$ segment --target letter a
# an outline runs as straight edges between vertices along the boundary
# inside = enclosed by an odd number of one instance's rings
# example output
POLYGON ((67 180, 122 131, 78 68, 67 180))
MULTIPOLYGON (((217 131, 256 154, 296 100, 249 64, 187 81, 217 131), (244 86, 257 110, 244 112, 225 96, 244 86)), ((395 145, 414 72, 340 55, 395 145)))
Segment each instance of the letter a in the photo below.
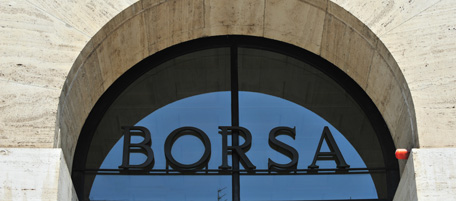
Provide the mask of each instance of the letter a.
POLYGON ((325 126, 314 157, 312 164, 308 167, 311 169, 317 169, 320 167, 316 165, 317 160, 333 160, 336 162, 338 170, 339 169, 343 169, 351 167, 345 162, 345 161, 333 137, 328 127, 326 126, 325 126), (323 141, 325 139, 330 150, 330 152, 321 152, 321 148, 323 141))

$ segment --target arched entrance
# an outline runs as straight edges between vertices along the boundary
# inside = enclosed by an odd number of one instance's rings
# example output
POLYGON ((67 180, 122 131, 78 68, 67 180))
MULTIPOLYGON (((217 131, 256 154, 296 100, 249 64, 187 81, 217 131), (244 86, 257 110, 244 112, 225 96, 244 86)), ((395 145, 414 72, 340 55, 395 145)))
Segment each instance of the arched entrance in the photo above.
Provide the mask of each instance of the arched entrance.
POLYGON ((252 1, 231 1, 237 9, 245 9, 246 13, 264 13, 258 16, 250 18, 246 15, 238 15, 227 10, 229 6, 212 1, 208 5, 201 1, 192 1, 188 3, 184 1, 166 1, 159 4, 147 5, 140 2, 132 6, 116 17, 93 37, 74 64, 63 90, 59 110, 59 131, 56 136, 57 146, 63 149, 67 163, 72 167, 73 157, 81 129, 87 122, 89 114, 105 92, 130 68, 147 57, 182 42, 203 37, 232 34, 263 37, 285 42, 310 51, 331 62, 357 83, 362 90, 369 96, 382 115, 397 147, 411 148, 416 144, 413 106, 407 86, 399 69, 385 47, 372 32, 349 13, 331 2, 317 3, 298 1, 288 1, 284 3, 269 1, 257 5, 252 1), (291 21, 285 16, 298 15, 291 21), (257 9, 264 9, 260 12, 249 12, 257 9), (206 9, 197 9, 202 6, 206 9), (217 16, 212 18, 205 19, 211 16, 217 16), (279 24, 281 29, 276 29, 279 24))
MULTIPOLYGON (((240 126, 252 124, 252 120, 239 124, 240 114, 238 94, 242 91, 249 91, 272 95, 295 103, 311 111, 325 120, 329 126, 339 132, 356 151, 364 165, 352 167, 339 167, 345 165, 335 158, 322 159, 336 162, 337 168, 324 171, 312 170, 310 161, 303 167, 290 166, 288 171, 269 170, 267 175, 307 175, 330 174, 338 175, 365 174, 370 175, 375 185, 378 199, 392 200, 398 182, 399 174, 397 161, 394 157, 394 145, 386 125, 376 107, 362 89, 335 66, 315 55, 300 48, 280 42, 257 37, 235 36, 220 36, 190 41, 165 50, 145 59, 129 70, 110 87, 99 100, 91 112, 81 133, 73 164, 73 180, 81 200, 88 200, 97 175, 109 174, 116 175, 149 175, 151 169, 136 171, 125 169, 102 168, 108 155, 123 136, 122 126, 134 125, 159 108, 176 101, 200 94, 221 91, 231 91, 231 122, 220 123, 229 126, 240 126)), ((206 171, 213 171, 217 174, 238 177, 244 174, 238 173, 206 166, 206 171)), ((244 165, 245 175, 259 175, 270 167, 263 167, 259 170, 247 170, 249 165, 244 165)), ((297 135, 306 135, 306 126, 298 127, 297 135)), ((282 121, 277 126, 287 125, 293 127, 293 123, 282 121)), ((180 173, 184 175, 199 174, 193 171, 180 173)), ((348 199, 357 195, 348 194, 340 199, 348 199)), ((316 152, 300 153, 317 157, 316 152)), ((307 120, 301 119, 294 123, 300 125, 307 120)), ((157 135, 165 137, 163 133, 154 133, 152 139, 157 135)), ((306 195, 295 195, 300 199, 306 199, 306 195)), ((233 180, 231 191, 235 191, 236 185, 233 180)), ((170 176, 167 169, 162 175, 170 176)), ((213 150, 223 147, 213 145, 213 150)), ((165 163, 157 160, 158 166, 165 163)), ((324 140, 330 146, 329 138, 324 140)), ((331 147, 330 152, 338 153, 331 147)), ((268 148, 259 146, 262 151, 268 148)), ((262 96, 252 95, 254 99, 262 96)), ((313 117, 306 121, 314 121, 313 117)), ((209 126, 217 127, 217 123, 209 126)), ((352 192, 360 192, 358 188, 352 192)), ((212 132, 209 138, 214 138, 212 132)))

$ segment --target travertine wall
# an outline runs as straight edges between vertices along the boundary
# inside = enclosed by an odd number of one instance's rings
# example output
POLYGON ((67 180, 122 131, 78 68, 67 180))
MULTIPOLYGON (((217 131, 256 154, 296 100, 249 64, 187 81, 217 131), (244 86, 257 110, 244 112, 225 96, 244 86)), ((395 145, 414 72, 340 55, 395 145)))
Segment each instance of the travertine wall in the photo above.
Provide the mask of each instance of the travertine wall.
POLYGON ((413 149, 402 176, 398 189, 394 198, 394 201, 415 201, 419 200, 432 201, 441 201, 439 200, 451 201, 456 200, 456 172, 454 168, 456 165, 456 148, 422 148, 420 149, 413 149))
POLYGON ((213 35, 240 34, 266 37, 297 45, 322 56, 345 71, 363 87, 375 102, 387 121, 397 146, 409 148, 414 147, 426 148, 455 147, 456 115, 456 41, 456 0, 289 0, 285 1, 275 0, 168 0, 117 0, 113 1, 95 0, 74 1, 44 0, 5 0, 0 3, 0 147, 43 148, 62 147, 70 165, 79 130, 96 99, 121 73, 143 58, 157 51, 186 40, 213 35), (119 57, 126 53, 134 53, 132 57, 119 57), (62 106, 58 116, 57 112, 59 102, 62 106), (83 87, 85 83, 96 84, 83 87), (67 100, 75 101, 71 105, 67 100), (63 118, 59 123, 57 117, 63 118), (111 69, 107 66, 118 66, 111 69))
POLYGON ((396 60, 406 79, 411 92, 415 108, 419 140, 419 147, 456 147, 455 133, 456 127, 456 67, 455 63, 456 59, 456 0, 389 0, 385 1, 369 0, 335 0, 333 1, 348 10, 369 27, 382 41, 396 60))
POLYGON ((35 200, 58 201, 56 200, 66 201, 77 200, 76 193, 73 187, 68 169, 61 149, 26 148, 0 148, 0 200, 4 201, 11 200, 35 200))
POLYGON ((55 125, 57 113, 58 98, 67 75, 78 54, 94 34, 113 17, 134 2, 133 0, 127 1, 71 1, 65 2, 57 0, 1 0, 0 6, 0 147, 54 147, 55 125))

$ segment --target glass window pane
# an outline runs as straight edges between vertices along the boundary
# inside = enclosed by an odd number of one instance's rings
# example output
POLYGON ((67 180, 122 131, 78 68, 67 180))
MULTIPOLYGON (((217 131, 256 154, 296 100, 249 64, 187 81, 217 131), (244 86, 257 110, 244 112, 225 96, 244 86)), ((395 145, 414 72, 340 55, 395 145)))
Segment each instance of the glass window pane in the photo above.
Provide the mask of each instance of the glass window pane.
POLYGON ((90 196, 90 200, 113 200, 157 201, 210 201, 217 200, 218 191, 221 190, 219 194, 220 196, 225 195, 224 198, 231 201, 231 177, 227 175, 223 176, 150 176, 102 175, 98 175, 94 182, 90 196))
MULTIPOLYGON (((189 126, 198 128, 207 135, 211 143, 212 153, 208 165, 208 169, 217 169, 221 162, 221 137, 218 133, 218 125, 231 125, 229 65, 229 48, 218 48, 195 52, 172 59, 152 69, 137 79, 118 97, 105 114, 94 134, 86 161, 86 169, 105 169, 118 170, 123 158, 124 138, 121 126, 143 126, 151 133, 151 147, 155 161, 150 173, 158 173, 154 170, 163 170, 167 169, 164 147, 167 136, 176 129, 189 126)), ((85 197, 94 200, 215 200, 218 189, 225 189, 220 193, 227 194, 226 198, 231 199, 231 177, 224 175, 196 176, 188 176, 126 175, 118 171, 108 171, 111 175, 85 174, 85 197)), ((193 135, 184 135, 174 142, 171 151, 172 155, 177 162, 184 164, 192 164, 200 159, 205 149, 201 141, 193 135)), ((130 165, 140 164, 146 161, 147 157, 144 153, 130 153, 130 165)), ((131 136, 131 143, 139 143, 145 140, 143 136, 131 136)))
MULTIPOLYGON (((318 146, 324 126, 328 126, 346 162, 352 168, 367 168, 362 159, 354 148, 341 133, 326 121, 308 109, 286 100, 273 96, 252 92, 240 92, 240 120, 241 126, 248 128, 252 135, 252 145, 246 155, 258 169, 268 169, 268 158, 279 164, 286 164, 292 161, 288 157, 272 148, 268 143, 269 132, 275 127, 284 126, 296 128, 296 135, 295 139, 286 135, 278 136, 277 139, 294 148, 299 154, 297 169, 307 169, 312 162, 318 146)), ((251 176, 241 175, 241 200, 275 200, 344 199, 377 198, 377 192, 372 177, 368 174, 322 175, 294 175, 292 171, 287 175, 257 175, 251 176)), ((337 168, 334 160, 330 161, 318 161, 317 165, 322 169, 333 169, 337 168)), ((325 152, 330 151, 325 140, 320 151, 325 152)))
POLYGON ((267 200, 270 201, 315 200, 339 200, 362 199, 377 199, 377 193, 370 175, 364 174, 360 175, 286 175, 264 176, 241 176, 241 201, 263 201, 267 200))
MULTIPOLYGON (((297 150, 299 154, 298 169, 307 169, 312 162, 325 125, 329 128, 347 163, 352 168, 384 168, 383 153, 376 133, 367 116, 358 104, 344 88, 330 77, 315 67, 304 62, 289 56, 269 51, 249 48, 239 48, 239 91, 245 91, 240 94, 240 125, 249 129, 253 137, 252 147, 247 154, 254 164, 260 169, 267 169, 269 155, 273 161, 284 164, 290 162, 289 158, 268 146, 268 134, 271 129, 278 126, 296 127, 296 140, 284 135, 277 138, 297 150)), ((325 182, 325 191, 317 191, 311 187, 298 191, 301 195, 300 199, 311 199, 315 196, 320 197, 327 197, 327 191, 331 194, 332 199, 350 199, 350 197, 375 198, 386 198, 386 177, 372 174, 359 180, 352 180, 353 175, 323 175, 311 176, 316 180, 297 179, 303 187, 308 183, 316 183, 325 182), (363 189, 340 191, 331 191, 368 182, 370 185, 362 185, 363 189), (346 183, 345 187, 338 185, 341 181, 350 181, 356 183, 346 183)), ((261 181, 263 176, 257 177, 252 176, 246 177, 241 176, 241 198, 254 199, 251 193, 255 190, 242 184, 254 183, 267 185, 261 181)), ((318 160, 316 164, 322 168, 336 168, 335 160, 323 161, 318 160)), ((271 186, 264 186, 263 191, 277 191, 271 186)), ((324 142, 321 151, 329 151, 328 146, 324 142)), ((282 195, 297 195, 290 191, 284 191, 282 195)), ((297 176, 302 179, 306 176, 297 176)), ((281 182, 277 177, 277 182, 281 182)))
MULTIPOLYGON (((212 152, 208 167, 210 169, 217 169, 221 162, 221 137, 218 133, 218 125, 230 125, 230 92, 213 92, 182 99, 157 110, 140 121, 134 126, 143 126, 151 132, 152 148, 154 153, 155 163, 152 170, 163 170, 167 168, 164 150, 164 144, 168 135, 175 129, 190 125, 202 130, 209 138, 211 142, 212 152)), ((214 200, 218 190, 222 189, 227 198, 231 197, 231 177, 227 175, 183 176, 173 175, 163 176, 151 175, 89 175, 85 179, 93 182, 89 199, 94 200, 101 199, 124 200, 214 200)), ((177 140, 173 145, 171 153, 178 162, 185 164, 190 164, 199 160, 204 152, 204 146, 199 139, 191 135, 185 135, 177 140)), ((107 155, 99 169, 117 169, 122 162, 124 140, 122 136, 107 155)), ((130 164, 141 164, 147 159, 143 153, 130 154, 130 164)), ((145 139, 139 136, 131 138, 133 143, 141 142, 145 139)))

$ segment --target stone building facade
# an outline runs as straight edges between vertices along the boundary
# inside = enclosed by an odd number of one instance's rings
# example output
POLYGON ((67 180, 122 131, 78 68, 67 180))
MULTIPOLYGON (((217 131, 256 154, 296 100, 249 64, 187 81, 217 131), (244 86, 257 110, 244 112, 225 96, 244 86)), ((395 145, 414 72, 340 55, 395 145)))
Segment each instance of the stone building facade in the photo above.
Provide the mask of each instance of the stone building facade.
POLYGON ((399 161, 401 179, 393 200, 456 200, 456 100, 456 0, 229 0, 121 0, 109 1, 5 0, 0 3, 0 194, 0 200, 77 200, 71 177, 73 158, 81 130, 92 109, 101 96, 116 80, 137 63, 151 55, 183 42, 206 37, 228 35, 240 35, 262 37, 279 41, 299 47, 315 54, 337 66, 359 85, 373 101, 384 118, 396 147, 411 150, 410 159, 399 161))

